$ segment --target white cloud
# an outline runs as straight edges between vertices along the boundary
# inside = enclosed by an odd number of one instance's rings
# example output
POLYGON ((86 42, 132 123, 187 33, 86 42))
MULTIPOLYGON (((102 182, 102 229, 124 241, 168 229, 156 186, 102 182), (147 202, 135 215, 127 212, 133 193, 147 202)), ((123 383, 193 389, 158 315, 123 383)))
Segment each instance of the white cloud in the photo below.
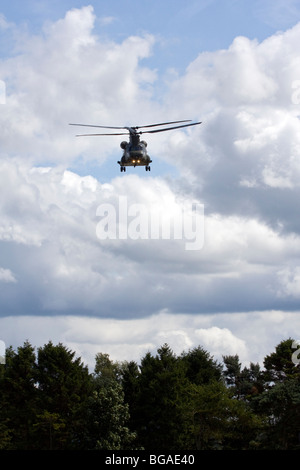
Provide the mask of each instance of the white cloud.
POLYGON ((8 269, 7 269, 0 267, 0 282, 13 282, 13 283, 17 282, 12 272, 8 269))
MULTIPOLYGON (((246 318, 257 352, 269 344, 267 324, 256 311, 298 310, 299 286, 299 235, 298 208, 300 161, 299 120, 293 85, 300 76, 298 53, 300 25, 271 37, 261 43, 242 37, 236 38, 228 49, 200 53, 181 77, 172 75, 166 94, 156 101, 152 88, 158 74, 145 65, 153 50, 155 39, 152 35, 131 36, 118 43, 97 38, 94 28, 96 18, 92 7, 70 10, 61 20, 45 25, 43 32, 35 37, 22 33, 22 45, 13 57, 3 59, 0 65, 1 76, 6 82, 7 100, 1 109, 0 218, 1 282, 2 314, 7 316, 7 333, 10 337, 11 315, 17 316, 21 339, 24 313, 36 339, 35 325, 50 326, 45 332, 66 340, 80 349, 86 347, 89 355, 99 346, 94 334, 101 324, 101 344, 117 357, 123 349, 134 356, 170 337, 176 349, 187 348, 201 341, 216 353, 232 354, 237 348, 244 357, 249 357, 249 338, 247 330, 236 329, 231 322, 246 318), (114 150, 113 171, 119 156, 119 138, 76 138, 69 122, 111 125, 137 124, 185 118, 202 119, 203 125, 185 130, 152 136, 149 148, 154 163, 160 159, 175 165, 179 173, 177 180, 128 173, 101 182, 89 173, 89 163, 98 160, 100 166, 114 150), (204 203, 204 244, 201 250, 189 251, 185 249, 185 240, 171 238, 167 240, 100 239, 97 234, 99 204, 110 204, 118 210, 119 197, 126 197, 128 205, 140 204, 151 214, 159 212, 166 218, 191 202, 204 203), (86 167, 86 176, 80 176, 75 170, 80 157, 86 167), (245 312, 251 312, 227 318, 224 313, 214 322, 216 312, 245 312), (256 340, 252 320, 256 328, 263 327, 256 340), (34 315, 63 315, 53 319, 34 315)), ((281 333, 290 331, 287 318, 297 319, 296 314, 280 318, 281 333)), ((276 339, 279 333, 272 313, 270 317, 276 339)))
POLYGON ((130 119, 139 117, 135 111, 139 107, 146 111, 148 107, 147 100, 149 93, 143 90, 142 85, 150 84, 155 78, 155 73, 139 65, 139 60, 149 56, 154 40, 152 36, 138 37, 132 36, 127 38, 120 44, 108 41, 101 42, 94 32, 95 15, 91 6, 75 9, 67 12, 64 18, 56 22, 46 24, 42 35, 31 37, 23 37, 18 54, 2 62, 0 70, 1 78, 7 83, 7 96, 6 105, 1 113, 2 151, 23 155, 35 162, 54 162, 58 164, 71 163, 83 153, 87 157, 103 161, 110 149, 113 141, 103 138, 100 144, 98 139, 75 139, 74 128, 69 128, 67 123, 74 122, 99 123, 125 126, 130 119))
MULTIPOLYGON (((30 313, 38 307, 43 312, 75 312, 102 316, 131 317, 148 315, 158 310, 179 311, 185 308, 191 312, 232 309, 234 303, 254 308, 254 297, 249 291, 249 286, 258 293, 258 305, 276 305, 276 298, 277 274, 287 262, 295 266, 299 255, 299 237, 281 232, 254 218, 205 213, 197 227, 203 234, 204 242, 199 249, 188 251, 186 244, 194 241, 182 228, 179 240, 175 236, 183 219, 176 217, 197 201, 162 179, 149 178, 146 186, 143 178, 131 175, 125 178, 117 177, 108 184, 102 184, 91 176, 81 177, 72 171, 55 168, 32 167, 17 160, 5 159, 0 164, 0 171, 3 177, 0 232, 1 238, 0 248, 5 255, 7 267, 19 281, 11 293, 11 302, 18 313, 22 313, 24 292, 29 298, 26 313, 30 313), (100 237, 97 230, 100 222, 106 219, 98 213, 101 206, 112 208, 118 225, 122 218, 125 237, 121 238, 117 229, 113 238, 100 237), (144 213, 151 222, 158 223, 145 239, 140 238, 140 213, 144 213), (166 239, 163 235, 162 225, 173 214, 176 224, 173 232, 172 217, 166 239), (119 204, 125 201, 125 206, 119 204)), ((198 237, 198 231, 192 231, 193 236, 198 237)))
POLYGON ((176 155, 176 160, 182 172, 195 183, 200 181, 203 191, 223 191, 223 179, 233 190, 240 181, 248 180, 256 182, 256 186, 299 188, 300 133, 299 108, 293 97, 295 94, 294 85, 300 74, 297 45, 300 35, 300 23, 291 29, 273 36, 260 43, 245 37, 237 37, 228 49, 214 52, 202 52, 189 66, 185 74, 172 82, 168 98, 169 109, 173 109, 174 95, 177 102, 182 102, 181 113, 203 120, 202 127, 192 130, 192 135, 181 134, 181 140, 175 135, 168 136, 167 150, 169 155, 176 155))
POLYGON ((108 353, 113 360, 121 361, 126 360, 133 360, 139 363, 144 354, 149 351, 154 354, 162 344, 167 343, 178 356, 184 351, 200 346, 210 353, 217 361, 221 362, 224 355, 238 355, 243 365, 249 366, 250 362, 259 362, 262 366, 264 357, 274 351, 277 344, 284 339, 293 338, 295 331, 299 330, 299 312, 268 311, 264 313, 257 312, 229 314, 203 315, 190 315, 182 314, 174 315, 163 312, 155 314, 143 319, 123 320, 88 318, 77 316, 56 316, 52 317, 30 316, 5 317, 0 319, 1 339, 7 346, 11 345, 15 348, 21 345, 28 339, 34 347, 44 346, 50 339, 55 344, 61 342, 77 353, 92 370, 97 352, 108 353))
POLYGON ((280 296, 290 296, 299 299, 300 297, 300 266, 293 267, 289 266, 291 267, 286 267, 277 272, 279 285, 277 294, 280 296))

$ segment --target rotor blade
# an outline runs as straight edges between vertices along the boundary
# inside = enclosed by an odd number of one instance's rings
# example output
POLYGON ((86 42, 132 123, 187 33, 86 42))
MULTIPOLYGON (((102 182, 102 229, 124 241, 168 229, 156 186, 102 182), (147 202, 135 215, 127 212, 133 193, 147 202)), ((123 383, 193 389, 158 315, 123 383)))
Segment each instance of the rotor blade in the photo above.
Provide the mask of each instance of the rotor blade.
POLYGON ((173 127, 162 129, 153 130, 147 131, 142 131, 138 133, 140 134, 147 133, 151 133, 164 132, 164 131, 176 129, 186 127, 197 125, 201 124, 201 122, 197 122, 195 123, 194 123, 183 125, 173 127))
POLYGON ((94 125, 80 124, 76 124, 70 123, 69 125, 77 126, 92 127, 102 128, 111 129, 126 129, 126 127, 114 127, 106 126, 94 125))
POLYGON ((102 134, 82 134, 76 135, 76 137, 87 136, 119 136, 124 135, 128 136, 128 133, 107 133, 109 134, 104 133, 102 134))
MULTIPOLYGON (((163 122, 165 123, 154 124, 142 126, 132 126, 132 129, 138 129, 142 128, 155 127, 165 125, 180 123, 186 122, 190 122, 192 120, 180 120, 182 121, 163 122)), ((70 123, 69 125, 75 126, 94 127, 98 128, 115 129, 126 129, 129 128, 124 126, 122 127, 118 127, 112 126, 114 127, 109 126, 93 125, 84 124, 70 123)))
POLYGON ((180 123, 185 122, 189 122, 192 120, 183 120, 179 121, 167 122, 164 123, 154 124, 142 126, 138 126, 132 127, 135 129, 145 128, 152 127, 160 126, 165 125, 180 123))

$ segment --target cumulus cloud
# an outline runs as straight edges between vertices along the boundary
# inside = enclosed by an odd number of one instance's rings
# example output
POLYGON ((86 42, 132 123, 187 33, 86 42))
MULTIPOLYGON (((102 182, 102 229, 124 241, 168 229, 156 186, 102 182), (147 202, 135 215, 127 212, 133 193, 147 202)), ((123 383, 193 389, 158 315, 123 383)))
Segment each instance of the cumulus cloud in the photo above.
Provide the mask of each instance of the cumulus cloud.
POLYGON ((264 357, 274 351, 277 344, 284 338, 294 337, 294 332, 299 330, 299 312, 268 311, 264 313, 252 311, 250 323, 248 313, 240 312, 235 314, 199 315, 178 314, 174 315, 164 312, 160 312, 143 319, 109 319, 87 318, 80 316, 27 316, 5 317, 0 319, 1 335, 7 348, 10 344, 15 348, 23 344, 24 340, 29 340, 33 346, 38 347, 42 346, 50 340, 55 344, 61 342, 78 354, 89 367, 93 368, 96 354, 100 352, 109 354, 112 359, 118 361, 133 360, 139 363, 144 354, 148 352, 156 354, 157 349, 166 342, 176 354, 201 346, 213 356, 215 360, 221 362, 224 355, 238 355, 243 365, 249 366, 250 362, 263 364, 264 357))
POLYGON ((166 144, 166 158, 171 162, 176 154, 176 162, 182 175, 186 177, 186 187, 206 202, 207 210, 227 215, 245 215, 264 220, 276 230, 280 226, 283 230, 300 233, 297 212, 297 202, 299 195, 300 128, 298 95, 300 68, 296 45, 300 35, 300 24, 290 29, 272 36, 261 42, 243 37, 236 38, 228 49, 212 52, 202 52, 188 67, 185 74, 173 81, 166 101, 172 110, 174 96, 182 103, 181 112, 187 115, 195 115, 204 122, 200 128, 192 130, 190 134, 180 132, 170 135, 166 144))
POLYGON ((147 101, 149 94, 141 85, 151 84, 155 77, 155 73, 145 67, 139 66, 139 61, 149 56, 154 39, 151 35, 140 37, 133 36, 126 38, 121 44, 100 41, 94 33, 95 14, 91 5, 80 9, 74 9, 67 12, 64 18, 54 23, 47 23, 39 36, 23 36, 16 55, 2 62, 0 69, 1 76, 7 84, 7 94, 6 105, 1 113, 2 141, 2 151, 26 156, 36 162, 49 162, 57 164, 71 163, 83 153, 87 157, 103 160, 110 148, 107 138, 102 141, 99 155, 99 143, 78 139, 75 144, 74 129, 68 129, 68 122, 106 123, 116 125, 125 125, 135 115, 138 107, 148 108, 147 101))
MULTIPOLYGON (((139 176, 129 175, 126 179, 117 177, 109 183, 101 183, 91 176, 81 177, 72 171, 46 167, 32 167, 18 161, 8 159, 1 162, 0 171, 6 183, 1 190, 3 194, 1 205, 2 216, 0 226, 1 240, 0 247, 9 269, 19 281, 11 288, 9 300, 11 309, 18 313, 25 309, 24 313, 52 312, 69 313, 79 312, 92 315, 122 317, 140 317, 164 309, 173 312, 202 312, 246 308, 270 308, 275 305, 274 290, 278 281, 278 273, 287 262, 294 266, 299 256, 299 237, 275 231, 262 221, 247 217, 204 214, 193 234, 194 240, 183 230, 178 238, 177 216, 196 203, 187 194, 178 192, 163 179, 149 178, 146 186, 139 176), (106 224, 120 225, 121 218, 124 222, 122 238, 117 230, 112 236, 103 230, 106 224), (152 225, 146 237, 140 227, 145 215, 152 225), (168 227, 167 237, 163 237, 163 223, 172 214, 168 227), (202 244, 194 250, 187 249, 187 244, 196 242, 198 237, 202 244), (112 220, 104 214, 108 209, 112 211, 112 220), (255 291, 255 296, 248 294, 250 285, 255 291), (24 295, 29 300, 24 305, 24 295), (156 218, 158 211, 162 217, 156 218)), ((178 225, 183 224, 183 218, 178 218, 178 225)), ((289 294, 287 302, 292 301, 289 294)), ((195 222, 191 218, 190 226, 195 222)))
MULTIPOLYGON (((83 317, 104 326, 107 318, 124 319, 139 332, 139 339, 130 337, 135 353, 149 348, 170 337, 177 348, 187 348, 200 341, 215 351, 239 349, 247 356, 245 337, 236 335, 228 318, 228 325, 219 317, 220 323, 190 322, 194 315, 264 311, 273 318, 274 311, 297 310, 299 298, 299 227, 298 213, 300 144, 299 109, 295 99, 300 72, 298 56, 300 24, 260 42, 243 37, 236 38, 228 49, 211 52, 201 52, 181 76, 173 75, 165 94, 156 100, 152 87, 159 75, 145 65, 156 39, 151 35, 131 36, 118 43, 101 39, 95 33, 95 16, 92 6, 68 11, 64 18, 46 25, 39 36, 23 35, 16 54, 0 63, 1 76, 5 80, 7 96, 1 117, 0 206, 0 288, 3 316, 16 315, 22 325, 21 315, 27 315, 31 324, 33 314, 45 326, 49 314, 63 315, 60 325, 64 331, 69 320, 76 330, 74 315, 78 315, 81 333, 87 329, 87 344, 91 345, 91 331, 83 317), (177 169, 177 178, 144 176, 136 169, 135 174, 112 175, 107 182, 89 173, 89 164, 97 159, 100 167, 107 157, 113 155, 112 172, 118 169, 115 162, 119 157, 119 138, 76 138, 69 122, 112 125, 137 124, 185 118, 202 119, 203 125, 150 137, 152 162, 163 160, 177 169), (176 232, 181 227, 178 215, 194 204, 205 207, 198 250, 186 250, 187 236, 152 236, 171 218, 176 232), (145 216, 150 218, 153 230, 148 237, 138 237, 139 231, 144 230, 145 216), (122 228, 121 214, 126 237, 110 237, 102 231, 122 228), (81 159, 86 165, 85 176, 79 174, 77 164, 81 159), (108 207, 112 210, 112 219, 102 220, 108 207), (191 324, 191 330, 181 318, 182 313, 191 324), (163 321, 173 322, 173 326, 160 327, 163 321), (120 207, 120 200, 126 201, 126 211, 120 207), (148 328, 154 339, 144 333, 148 328), (153 317, 157 325, 150 328, 153 317)), ((109 343, 114 335, 125 349, 130 347, 123 335, 121 324, 110 322, 103 343, 109 345, 110 351, 119 352, 119 345, 109 343)), ((72 334, 68 341, 78 344, 72 334)))

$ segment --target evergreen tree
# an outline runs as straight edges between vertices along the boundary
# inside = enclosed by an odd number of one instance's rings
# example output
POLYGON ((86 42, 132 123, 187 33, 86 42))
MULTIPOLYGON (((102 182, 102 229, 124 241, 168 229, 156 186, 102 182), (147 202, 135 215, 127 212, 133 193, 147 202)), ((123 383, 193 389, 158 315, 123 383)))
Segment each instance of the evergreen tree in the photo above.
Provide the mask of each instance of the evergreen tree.
POLYGON ((81 444, 81 434, 83 431, 83 407, 88 396, 91 390, 91 379, 87 367, 83 365, 80 358, 75 358, 75 353, 69 350, 61 344, 55 346, 50 342, 43 347, 38 349, 37 374, 38 400, 38 408, 35 426, 37 447, 40 449, 65 449, 80 448, 81 444))
POLYGON ((212 382, 221 380, 222 372, 222 366, 215 361, 206 350, 199 346, 189 351, 181 353, 181 359, 185 367, 185 373, 187 378, 190 382, 198 385, 207 384, 212 382))
POLYGON ((156 355, 148 353, 142 358, 140 367, 134 362, 112 362, 107 354, 97 353, 94 374, 90 374, 79 358, 62 344, 55 346, 50 342, 36 352, 27 341, 15 351, 9 347, 6 352, 6 364, 0 364, 0 449, 24 450, 37 449, 95 449, 118 450, 142 448, 151 451, 173 451, 203 449, 265 449, 300 450, 300 360, 295 361, 294 343, 292 339, 282 341, 264 360, 264 370, 257 364, 242 368, 238 356, 223 356, 224 370, 208 353, 199 346, 177 357, 166 343, 159 348, 156 355))
POLYGON ((260 437, 259 444, 261 448, 286 450, 291 449, 300 450, 300 365, 293 362, 292 357, 294 351, 292 347, 293 343, 292 338, 281 342, 277 345, 274 352, 267 356, 264 361, 265 369, 266 387, 264 392, 256 398, 256 408, 259 413, 266 418, 267 424, 265 431, 260 437))
POLYGON ((266 370, 265 377, 270 384, 274 383, 283 382, 287 379, 295 376, 299 376, 300 370, 300 365, 295 365, 292 359, 294 350, 293 347, 294 340, 290 338, 288 340, 284 340, 279 343, 276 347, 274 352, 269 355, 265 357, 264 362, 265 372, 266 370))
POLYGON ((165 344, 157 350, 157 354, 154 358, 149 352, 142 359, 140 369, 138 393, 134 414, 135 418, 134 427, 137 431, 139 441, 139 445, 147 450, 175 450, 184 449, 186 444, 185 440, 186 436, 185 421, 183 413, 184 405, 186 400, 185 387, 188 383, 185 377, 182 363, 174 354, 168 345, 165 344))
POLYGON ((140 384, 139 380, 140 376, 140 371, 138 366, 136 362, 132 361, 128 362, 122 362, 122 384, 124 395, 124 401, 128 404, 129 410, 129 421, 128 425, 132 431, 135 431, 135 427, 137 419, 137 414, 136 416, 137 408, 137 401, 139 396, 140 388, 140 384))
POLYGON ((37 391, 35 385, 36 376, 35 365, 35 356, 34 349, 29 342, 25 342, 23 346, 18 348, 16 353, 11 347, 6 350, 6 363, 2 372, 0 382, 1 403, 0 407, 2 435, 2 446, 9 448, 21 450, 31 449, 33 446, 32 436, 33 424, 35 418, 37 391))
POLYGON ((300 450, 300 444, 299 440, 300 432, 300 388, 299 379, 291 378, 283 382, 279 382, 270 389, 264 392, 259 398, 259 409, 267 418, 267 425, 264 432, 259 439, 259 444, 263 449, 276 450, 300 450))
POLYGON ((223 372, 227 385, 234 388, 236 390, 236 394, 238 397, 239 393, 239 386, 241 374, 241 365, 238 354, 234 356, 230 355, 231 356, 223 356, 223 360, 225 365, 225 369, 223 372))
POLYGON ((256 436, 257 432, 261 425, 260 420, 252 413, 247 404, 233 397, 230 391, 222 381, 216 382, 217 381, 202 385, 191 384, 189 392, 189 414, 191 421, 191 431, 189 449, 206 450, 224 450, 249 449, 253 440, 256 436))
POLYGON ((223 356, 223 359, 225 367, 223 373, 226 383, 231 389, 234 397, 245 400, 250 400, 251 398, 264 390, 264 378, 261 370, 259 364, 255 364, 251 362, 249 368, 245 367, 242 370, 238 355, 233 356, 223 356))

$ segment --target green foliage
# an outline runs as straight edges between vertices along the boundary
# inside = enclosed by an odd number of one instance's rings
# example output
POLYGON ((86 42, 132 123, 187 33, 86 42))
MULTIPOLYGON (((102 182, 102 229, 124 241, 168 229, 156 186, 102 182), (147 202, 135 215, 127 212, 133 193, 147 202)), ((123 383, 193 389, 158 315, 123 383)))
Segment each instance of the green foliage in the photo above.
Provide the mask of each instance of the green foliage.
POLYGON ((36 351, 27 341, 15 351, 9 347, 6 352, 6 365, 0 365, 0 450, 80 449, 89 450, 112 450, 143 449, 151 451, 221 450, 262 449, 299 450, 300 420, 300 365, 293 362, 293 339, 288 339, 280 343, 271 354, 265 357, 263 370, 258 364, 250 363, 249 367, 242 367, 238 356, 223 356, 223 364, 219 364, 200 346, 176 356, 167 344, 162 345, 154 356, 149 352, 142 357, 139 365, 135 362, 113 362, 106 353, 97 353, 94 372, 90 373, 75 353, 61 344, 55 345, 50 342, 36 351))
POLYGON ((192 384, 190 388, 190 409, 189 411, 192 425, 191 429, 194 440, 194 445, 197 450, 244 449, 248 449, 250 441, 255 437, 257 429, 261 426, 260 421, 251 411, 245 403, 232 397, 230 391, 222 381, 215 382, 203 385, 198 385, 192 384))
POLYGON ((37 391, 35 385, 36 377, 35 358, 34 349, 27 341, 21 348, 20 346, 16 352, 9 348, 6 353, 6 365, 1 367, 5 368, 5 373, 1 375, 0 390, 1 401, 0 410, 2 427, 2 448, 6 444, 7 448, 13 447, 13 442, 18 442, 18 449, 28 449, 28 444, 32 439, 33 430, 32 426, 35 418, 36 409, 37 391))
POLYGON ((38 398, 37 402, 38 408, 36 428, 36 441, 41 449, 46 449, 50 448, 55 449, 73 448, 80 438, 81 428, 83 420, 82 411, 85 401, 89 395, 91 388, 90 376, 87 368, 81 362, 80 358, 75 358, 75 353, 69 350, 61 344, 55 346, 50 342, 42 348, 38 349, 36 370, 36 374, 38 392, 38 398))
POLYGON ((264 370, 265 386, 264 391, 256 397, 255 401, 256 411, 265 417, 267 421, 264 433, 260 437, 259 445, 264 448, 270 449, 291 450, 300 450, 300 364, 294 364, 292 360, 293 351, 293 340, 289 339, 283 341, 277 345, 274 352, 267 356, 264 361, 265 371, 264 370))
POLYGON ((116 382, 112 382, 105 386, 97 385, 93 393, 88 399, 86 417, 86 422, 88 433, 88 438, 87 447, 91 450, 120 450, 128 448, 135 438, 135 434, 130 431, 127 425, 129 418, 128 405, 124 403, 124 396, 122 386, 116 382))
POLYGON ((209 353, 199 346, 199 347, 193 349, 182 353, 181 358, 185 367, 185 372, 186 376, 190 382, 199 385, 207 384, 213 381, 220 381, 222 373, 222 368, 221 364, 219 364, 211 357, 209 353))
POLYGON ((251 362, 249 368, 245 367, 241 370, 241 364, 237 355, 233 356, 223 356, 223 360, 225 368, 223 372, 224 377, 227 384, 231 389, 234 397, 245 400, 251 400, 251 398, 259 393, 261 393, 264 388, 264 379, 259 364, 255 364, 251 362))
POLYGON ((124 392, 122 386, 119 382, 119 378, 121 371, 121 366, 117 363, 111 361, 108 354, 99 353, 96 357, 95 371, 93 379, 93 390, 86 403, 86 447, 91 450, 120 450, 128 448, 134 442, 135 434, 131 432, 127 424, 129 420, 129 405, 124 402, 124 392))
POLYGON ((146 449, 156 450, 160 449, 169 450, 174 450, 182 448, 185 435, 185 422, 182 410, 185 399, 185 394, 184 392, 187 381, 184 374, 184 369, 182 363, 173 353, 167 344, 158 349, 158 354, 154 357, 148 352, 142 360, 140 370, 138 392, 135 405, 132 410, 133 420, 133 426, 137 433, 140 446, 146 449))
POLYGON ((270 382, 283 382, 287 379, 297 376, 299 377, 300 371, 300 365, 294 365, 292 358, 294 351, 292 347, 293 343, 293 339, 290 339, 281 342, 276 346, 275 351, 269 355, 264 359, 265 373, 266 380, 270 382))
POLYGON ((90 377, 87 368, 82 365, 79 359, 74 359, 75 353, 67 350, 62 344, 55 346, 50 342, 42 348, 39 348, 37 357, 32 346, 27 342, 15 352, 11 348, 7 351, 5 371, 1 378, 0 386, 1 392, 1 420, 6 426, 6 435, 10 437, 9 442, 6 447, 19 450, 26 449, 59 449, 72 448, 78 441, 83 420, 82 411, 82 405, 85 401, 91 388, 90 377))

